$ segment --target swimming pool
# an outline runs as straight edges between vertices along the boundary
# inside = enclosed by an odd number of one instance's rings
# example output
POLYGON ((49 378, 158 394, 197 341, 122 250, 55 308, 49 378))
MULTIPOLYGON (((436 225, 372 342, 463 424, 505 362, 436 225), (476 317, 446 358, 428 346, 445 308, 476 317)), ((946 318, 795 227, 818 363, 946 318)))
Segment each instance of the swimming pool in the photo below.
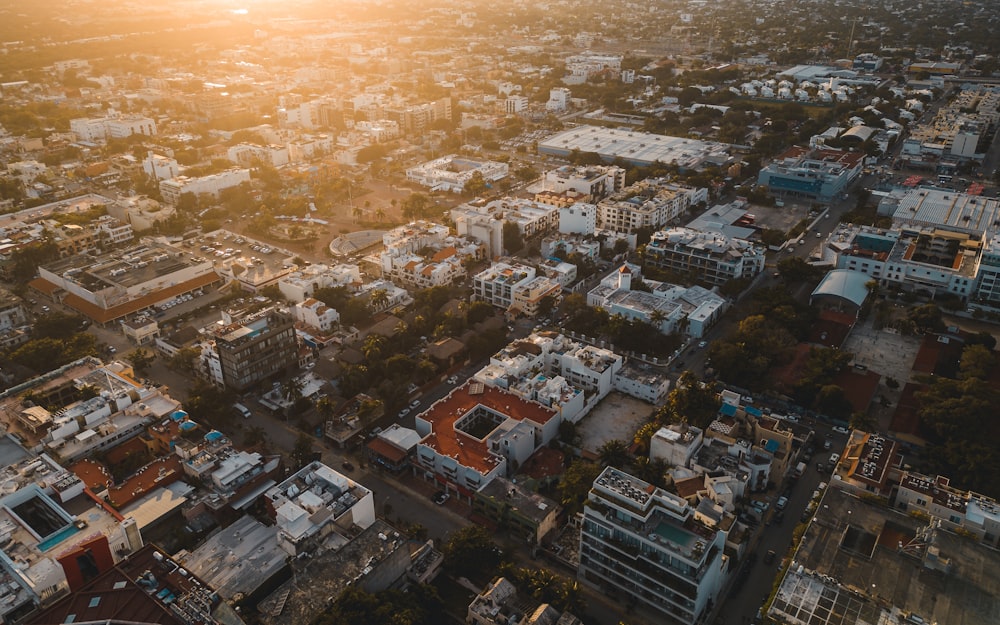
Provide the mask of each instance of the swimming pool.
POLYGON ((81 530, 74 525, 70 524, 57 531, 38 544, 38 549, 43 552, 48 550, 80 531, 81 530))
POLYGON ((675 525, 667 523, 660 523, 655 530, 656 534, 669 541, 681 547, 688 547, 694 540, 694 535, 675 525))

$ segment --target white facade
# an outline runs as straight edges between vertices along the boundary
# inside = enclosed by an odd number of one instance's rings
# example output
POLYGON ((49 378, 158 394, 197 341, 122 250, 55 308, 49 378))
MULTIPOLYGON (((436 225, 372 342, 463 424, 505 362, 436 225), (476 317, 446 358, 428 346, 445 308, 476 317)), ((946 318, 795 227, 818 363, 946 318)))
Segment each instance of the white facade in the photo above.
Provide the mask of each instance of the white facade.
POLYGON ((706 616, 710 603, 718 602, 729 560, 723 554, 728 534, 716 522, 722 515, 707 516, 694 509, 682 498, 609 466, 597 478, 589 494, 590 505, 585 506, 581 535, 578 579, 593 587, 626 596, 681 623, 699 623, 706 616), (628 545, 645 557, 625 556, 620 544, 628 545))
POLYGON ((502 263, 497 263, 483 271, 473 277, 473 297, 478 300, 506 310, 513 303, 515 289, 528 283, 535 278, 536 272, 534 268, 526 265, 502 263))
POLYGON ((672 228, 654 233, 646 248, 645 261, 655 267, 683 274, 689 274, 709 284, 721 285, 733 279, 754 277, 763 270, 765 262, 765 252, 763 248, 745 240, 729 237, 720 233, 700 232, 687 228, 672 228))
POLYGON ((261 146, 252 144, 242 143, 229 148, 227 152, 227 158, 239 167, 252 167, 260 163, 277 168, 287 165, 290 161, 288 146, 272 145, 261 146))
POLYGON ((516 224, 521 234, 525 238, 556 230, 559 223, 559 208, 531 200, 511 198, 505 198, 485 203, 480 202, 462 204, 450 210, 458 235, 470 237, 487 245, 486 253, 491 256, 498 256, 504 253, 503 247, 502 230, 504 223, 516 224))
POLYGON ((643 280, 650 291, 632 290, 631 279, 638 271, 638 266, 624 265, 618 272, 607 277, 586 295, 588 306, 605 308, 612 315, 619 314, 628 319, 636 319, 647 323, 666 334, 682 332, 696 338, 701 337, 715 323, 728 307, 727 299, 700 286, 686 287, 649 280, 643 280))
POLYGON ((161 194, 165 202, 173 205, 177 203, 183 193, 192 193, 196 195, 206 193, 218 198, 220 192, 224 189, 237 186, 243 183, 250 183, 250 174, 248 169, 233 168, 225 171, 196 178, 191 178, 183 176, 161 181, 159 186, 161 194))
POLYGON ((469 180, 477 170, 486 182, 494 182, 508 176, 508 164, 494 161, 481 161, 452 154, 419 165, 406 170, 407 179, 432 190, 440 190, 461 193, 469 180))
POLYGON ((603 200, 598 203, 598 224, 600 228, 621 232, 634 232, 641 228, 658 228, 685 215, 691 206, 707 200, 707 190, 679 186, 656 180, 647 180, 626 189, 624 193, 603 200))
POLYGON ((151 152, 147 152, 146 157, 142 162, 142 171, 146 172, 146 175, 157 180, 168 180, 181 175, 181 166, 177 164, 177 161, 167 156, 162 156, 151 152))
POLYGON ((598 207, 594 204, 578 202, 566 207, 560 208, 559 213, 559 223, 558 232, 566 234, 593 234, 597 228, 597 223, 598 207))
POLYGON ((155 136, 157 132, 155 120, 137 115, 117 115, 101 118, 79 118, 70 121, 70 130, 75 133, 80 141, 103 143, 109 138, 116 139, 121 139, 136 135, 155 136))
POLYGON ((672 424, 658 430, 650 440, 650 460, 662 460, 673 467, 689 467, 693 458, 701 447, 704 437, 702 429, 693 426, 672 424))
POLYGON ((544 181, 545 190, 557 193, 572 191, 589 196, 590 201, 597 201, 610 194, 620 191, 625 187, 626 177, 626 171, 622 168, 611 165, 605 165, 577 166, 567 165, 545 172, 544 181))
POLYGON ((283 296, 291 302, 300 303, 313 296, 318 289, 342 286, 353 290, 359 288, 363 282, 360 270, 357 265, 341 264, 330 266, 322 264, 313 264, 283 276, 278 282, 278 287, 283 296))
POLYGON ((334 309, 313 298, 309 298, 302 302, 295 305, 292 309, 293 316, 296 321, 325 333, 329 333, 339 325, 339 313, 334 309))
POLYGON ((562 87, 559 87, 550 89, 549 99, 546 103, 546 110, 552 112, 562 112, 566 111, 572 96, 569 89, 562 87))

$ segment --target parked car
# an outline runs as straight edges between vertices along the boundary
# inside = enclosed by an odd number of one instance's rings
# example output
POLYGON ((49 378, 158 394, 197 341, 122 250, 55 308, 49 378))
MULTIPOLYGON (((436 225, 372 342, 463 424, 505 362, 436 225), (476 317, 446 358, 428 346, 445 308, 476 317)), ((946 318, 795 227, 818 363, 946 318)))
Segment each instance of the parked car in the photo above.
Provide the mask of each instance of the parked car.
POLYGON ((776 501, 775 505, 776 509, 780 511, 784 510, 788 502, 788 497, 782 496, 776 501))
POLYGON ((841 426, 835 426, 831 429, 835 432, 846 435, 850 432, 848 428, 841 426))
POLYGON ((829 462, 831 466, 832 467, 837 466, 835 465, 839 462, 840 456, 840 455, 836 453, 832 454, 831 454, 829 462))
POLYGON ((406 416, 410 413, 410 408, 408 407, 404 407, 398 414, 399 418, 402 418, 406 416))
POLYGON ((349 471, 349 472, 354 470, 354 468, 353 464, 347 461, 344 461, 341 465, 344 470, 349 471))
POLYGON ((435 504, 439 505, 443 505, 450 497, 449 493, 442 491, 438 491, 432 496, 432 500, 435 504))
POLYGON ((826 439, 823 443, 823 449, 825 450, 829 450, 832 448, 832 444, 830 440, 826 439))
POLYGON ((708 344, 708 342, 704 340, 703 340, 698 343, 698 347, 701 348, 705 348, 708 344))
POLYGON ((763 561, 766 564, 770 565, 775 561, 776 557, 776 552, 773 550, 768 550, 765 555, 763 561))
POLYGON ((796 414, 792 413, 791 413, 787 415, 786 414, 785 420, 789 422, 796 423, 800 421, 800 416, 796 414))
POLYGON ((420 405, 420 401, 418 400, 414 400, 410 402, 409 407, 411 408, 415 408, 419 406, 420 405))

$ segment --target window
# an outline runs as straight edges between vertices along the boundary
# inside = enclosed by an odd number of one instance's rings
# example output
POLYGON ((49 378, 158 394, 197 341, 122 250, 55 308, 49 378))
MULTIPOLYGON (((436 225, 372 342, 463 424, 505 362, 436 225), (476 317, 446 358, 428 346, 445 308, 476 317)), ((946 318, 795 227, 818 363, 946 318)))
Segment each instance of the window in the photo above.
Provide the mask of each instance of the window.
POLYGON ((961 517, 960 517, 956 515, 950 515, 949 519, 952 523, 956 524, 960 524, 961 522, 961 517))
POLYGON ((923 499, 919 498, 916 499, 916 504, 920 506, 925 506, 927 505, 927 501, 923 499))
POLYGON ((97 596, 99 597, 93 597, 90 601, 88 605, 89 608, 93 608, 98 606, 100 603, 101 597, 97 596))

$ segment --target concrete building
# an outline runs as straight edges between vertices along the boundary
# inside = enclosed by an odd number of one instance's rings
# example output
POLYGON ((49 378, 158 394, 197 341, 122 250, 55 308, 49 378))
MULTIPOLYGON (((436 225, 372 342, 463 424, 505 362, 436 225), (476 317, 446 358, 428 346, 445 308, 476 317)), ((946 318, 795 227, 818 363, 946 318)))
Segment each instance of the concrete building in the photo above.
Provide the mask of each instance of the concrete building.
POLYGON ((921 512, 937 520, 943 528, 951 530, 961 529, 973 533, 980 542, 995 548, 1000 544, 1000 506, 993 498, 952 487, 948 478, 941 476, 928 476, 908 471, 903 473, 897 488, 893 505, 897 509, 906 512, 921 512))
POLYGON ((166 180, 178 177, 181 170, 177 161, 173 158, 156 154, 150 151, 147 156, 143 161, 143 170, 146 175, 158 181, 166 180))
POLYGON ((361 287, 363 281, 359 267, 351 264, 340 264, 333 266, 322 264, 312 264, 282 276, 278 281, 278 287, 283 296, 293 303, 300 303, 311 298, 317 290, 322 288, 345 287, 351 290, 356 290, 361 287))
POLYGON ((194 178, 182 176, 160 181, 159 188, 164 202, 175 206, 183 193, 191 193, 197 196, 201 194, 208 194, 217 199, 222 190, 250 182, 249 169, 233 168, 225 171, 194 178))
POLYGON ((32 288, 100 323, 104 324, 139 311, 146 310, 177 296, 201 290, 220 281, 211 261, 192 255, 170 245, 144 238, 140 245, 96 257, 85 255, 74 256, 39 267, 39 277, 29 283, 32 288))
POLYGON ((855 622, 880 623, 936 623, 946 625, 989 622, 1000 609, 1000 582, 991 572, 1000 568, 1000 554, 994 549, 948 530, 942 523, 888 507, 876 498, 861 497, 851 491, 839 488, 835 479, 826 490, 817 509, 788 565, 769 610, 768 617, 793 625, 830 622, 834 615, 853 614, 855 622))
POLYGON ((545 172, 543 182, 545 190, 556 193, 564 193, 568 191, 573 191, 586 197, 582 201, 595 202, 611 194, 622 190, 625 186, 626 170, 616 166, 580 166, 567 165, 545 172))
POLYGON ((261 164, 276 168, 282 167, 290 163, 289 149, 287 146, 275 145, 259 145, 242 143, 229 148, 227 152, 227 158, 237 166, 251 168, 261 164))
POLYGON ((420 185, 427 187, 433 191, 448 191, 458 193, 463 191, 466 184, 475 172, 479 172, 483 179, 488 183, 497 181, 507 176, 509 167, 506 163, 471 159, 452 154, 422 164, 406 170, 407 179, 420 185))
POLYGON ((536 277, 535 268, 524 265, 501 262, 493 265, 473 277, 473 299, 486 302, 494 306, 505 310, 511 307, 514 301, 514 294, 516 289, 528 284, 536 277))
POLYGON ((606 277, 587 294, 587 305, 604 308, 611 314, 620 314, 629 319, 640 320, 666 334, 681 332, 693 337, 701 337, 715 323, 728 307, 727 299, 700 286, 686 287, 641 278, 638 266, 625 264, 617 272, 606 277), (641 279, 649 291, 631 288, 633 279, 641 279))
POLYGON ((416 417, 415 429, 422 438, 417 448, 415 470, 424 472, 448 491, 471 500, 473 493, 498 476, 507 477, 539 448, 546 445, 557 435, 560 421, 557 411, 498 388, 484 385, 480 382, 470 382, 456 388, 416 417))
POLYGON ((131 343, 138 346, 142 346, 152 344, 161 332, 155 319, 146 316, 142 316, 124 321, 121 326, 123 334, 128 338, 131 343))
POLYGON ((594 204, 583 202, 576 202, 559 210, 559 221, 558 232, 565 234, 574 234, 593 235, 597 228, 598 207, 594 204))
POLYGON ((616 232, 633 233, 642 228, 658 228, 677 220, 686 214, 691 206, 707 200, 707 189, 703 188, 699 189, 672 184, 663 180, 654 179, 638 182, 619 193, 598 202, 598 228, 616 232))
POLYGON ((840 198, 846 191, 848 187, 861 173, 864 162, 864 153, 827 149, 812 150, 796 146, 788 149, 760 171, 757 181, 758 185, 767 187, 770 193, 778 197, 799 199, 821 202, 831 202, 840 198))
POLYGON ((228 387, 238 391, 243 391, 259 382, 284 373, 296 364, 298 348, 291 316, 274 308, 268 308, 214 331, 215 349, 219 357, 223 382, 228 387))
POLYGON ((675 163, 683 171, 698 171, 709 165, 724 167, 732 163, 733 159, 726 144, 700 141, 692 139, 659 135, 637 131, 586 125, 573 127, 559 132, 539 142, 538 147, 539 153, 565 158, 576 152, 584 153, 595 152, 608 164, 620 157, 632 165, 647 166, 657 161, 664 163, 675 163))
POLYGON ((562 508, 558 503, 540 494, 527 489, 522 485, 502 477, 498 477, 475 493, 472 503, 473 511, 493 522, 502 523, 510 531, 528 544, 540 545, 548 534, 558 529, 562 508))
POLYGON ((645 261, 654 267, 686 276, 713 285, 721 285, 733 279, 752 278, 763 270, 765 261, 764 249, 746 240, 731 238, 722 234, 699 232, 681 227, 655 232, 646 248, 645 261))
POLYGON ((608 466, 595 481, 585 506, 581 533, 578 577, 581 581, 606 593, 622 595, 672 619, 684 623, 698 623, 705 617, 710 606, 717 602, 724 582, 729 558, 723 553, 732 517, 705 515, 691 507, 685 499, 608 466), (625 554, 632 549, 643 555, 641 559, 625 554))
POLYGON ((560 208, 529 200, 514 198, 505 198, 488 202, 478 201, 459 205, 451 210, 451 216, 458 234, 482 242, 486 247, 486 254, 490 257, 500 256, 505 252, 503 244, 503 223, 516 224, 522 237, 527 238, 555 230, 558 227, 560 208))
POLYGON ((419 289, 447 285, 466 276, 465 262, 483 258, 485 247, 483 243, 463 237, 452 236, 447 227, 427 222, 416 222, 393 229, 383 236, 384 249, 376 256, 369 259, 380 268, 382 276, 404 286, 419 289))
POLYGON ((326 544, 333 546, 342 545, 350 532, 367 528, 375 522, 374 496, 370 490, 320 462, 312 462, 265 493, 270 508, 273 512, 278 530, 278 543, 289 555, 293 557, 326 544))
POLYGON ((318 300, 311 298, 295 305, 292 309, 292 314, 296 322, 317 330, 323 333, 328 333, 335 329, 339 324, 340 317, 338 311, 327 306, 318 300))
POLYGON ((70 121, 70 130, 77 135, 78 140, 96 143, 103 143, 109 139, 123 139, 135 135, 155 136, 157 132, 155 120, 138 115, 127 115, 115 114, 100 118, 78 118, 70 121))
POLYGON ((561 612, 546 603, 541 604, 528 595, 520 594, 511 582, 503 577, 497 578, 473 599, 468 608, 465 622, 470 625, 582 625, 582 621, 569 612, 561 612))

